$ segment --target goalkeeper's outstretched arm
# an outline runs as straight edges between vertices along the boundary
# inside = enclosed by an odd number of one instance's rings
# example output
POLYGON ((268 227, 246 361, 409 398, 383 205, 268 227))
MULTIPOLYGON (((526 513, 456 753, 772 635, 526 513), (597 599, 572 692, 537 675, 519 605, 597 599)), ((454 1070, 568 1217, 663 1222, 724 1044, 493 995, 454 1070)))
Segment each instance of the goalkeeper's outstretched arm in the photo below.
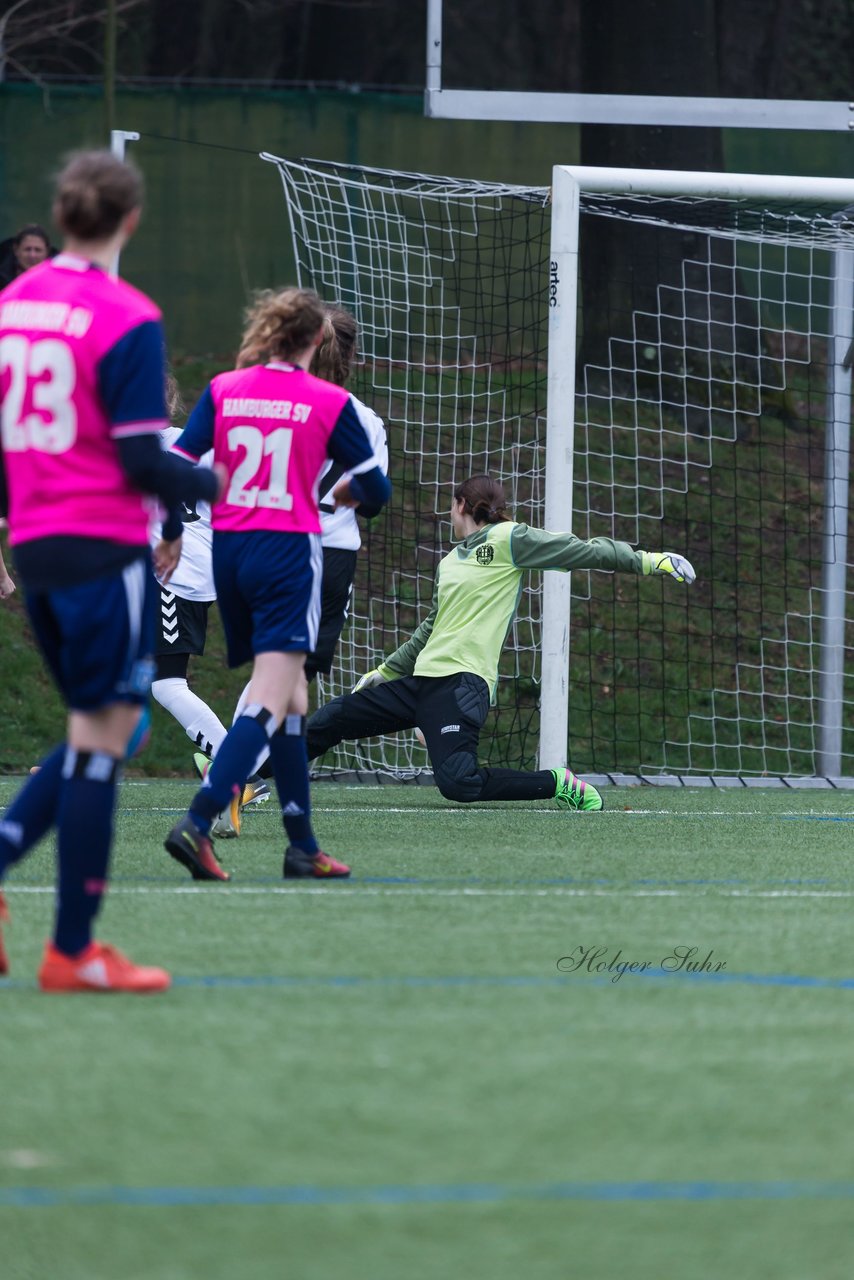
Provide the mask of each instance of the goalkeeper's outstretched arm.
POLYGON ((669 576, 680 582, 692 583, 696 573, 687 558, 677 552, 652 552, 634 549, 629 543, 605 537, 597 537, 585 541, 570 533, 554 533, 519 524, 512 530, 511 547, 514 564, 521 569, 597 569, 648 575, 669 576))

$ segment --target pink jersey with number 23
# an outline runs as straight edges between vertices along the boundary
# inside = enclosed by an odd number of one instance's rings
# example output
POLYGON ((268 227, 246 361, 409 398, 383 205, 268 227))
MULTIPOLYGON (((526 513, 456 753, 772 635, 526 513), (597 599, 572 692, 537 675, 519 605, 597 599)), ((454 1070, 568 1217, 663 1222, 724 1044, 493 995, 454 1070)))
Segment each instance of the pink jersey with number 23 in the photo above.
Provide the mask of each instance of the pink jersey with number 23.
POLYGON ((159 308, 137 290, 78 257, 64 253, 22 275, 0 295, 0 394, 2 398, 2 444, 9 491, 10 541, 15 544, 50 536, 79 536, 104 539, 121 544, 147 545, 151 502, 128 482, 113 441, 122 436, 163 429, 165 420, 111 423, 98 393, 98 365, 120 340, 141 323, 160 320, 159 308))

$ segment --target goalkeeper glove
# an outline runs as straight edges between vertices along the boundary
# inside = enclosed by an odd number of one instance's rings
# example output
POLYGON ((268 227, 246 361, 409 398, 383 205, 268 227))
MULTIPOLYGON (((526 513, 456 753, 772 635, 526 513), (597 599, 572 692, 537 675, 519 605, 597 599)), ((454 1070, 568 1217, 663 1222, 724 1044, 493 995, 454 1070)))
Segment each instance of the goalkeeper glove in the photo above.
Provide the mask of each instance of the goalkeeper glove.
POLYGON ((643 575, 667 575, 680 582, 693 583, 696 576, 693 566, 684 556, 670 552, 654 552, 642 551, 643 575))
POLYGON ((356 693, 371 688, 392 678, 392 673, 381 663, 379 667, 368 672, 360 678, 353 688, 352 692, 356 693))

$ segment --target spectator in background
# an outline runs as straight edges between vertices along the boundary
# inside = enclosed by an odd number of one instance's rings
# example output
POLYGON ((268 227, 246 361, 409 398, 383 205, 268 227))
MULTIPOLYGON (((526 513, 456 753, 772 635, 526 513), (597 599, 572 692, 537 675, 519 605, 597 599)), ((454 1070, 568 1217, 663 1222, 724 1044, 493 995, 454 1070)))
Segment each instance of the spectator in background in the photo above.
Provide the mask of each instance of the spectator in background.
POLYGON ((0 288, 4 288, 21 274, 32 267, 46 260, 53 252, 47 232, 40 225, 33 223, 25 226, 9 241, 5 242, 6 251, 0 263, 0 288))

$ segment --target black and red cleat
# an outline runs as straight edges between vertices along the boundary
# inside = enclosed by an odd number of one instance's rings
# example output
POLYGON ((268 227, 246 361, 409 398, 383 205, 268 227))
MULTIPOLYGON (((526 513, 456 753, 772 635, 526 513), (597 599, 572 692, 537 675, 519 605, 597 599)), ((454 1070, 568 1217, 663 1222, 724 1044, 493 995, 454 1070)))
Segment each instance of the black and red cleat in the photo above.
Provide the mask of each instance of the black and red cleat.
POLYGON ((230 874, 221 867, 214 853, 211 840, 198 829, 188 814, 172 828, 164 843, 166 849, 173 858, 187 868, 194 880, 211 880, 225 882, 230 880, 230 874))
POLYGON ((284 855, 283 878, 304 878, 309 877, 323 879, 346 878, 350 876, 350 868, 344 864, 319 851, 312 855, 292 846, 289 846, 284 855))

